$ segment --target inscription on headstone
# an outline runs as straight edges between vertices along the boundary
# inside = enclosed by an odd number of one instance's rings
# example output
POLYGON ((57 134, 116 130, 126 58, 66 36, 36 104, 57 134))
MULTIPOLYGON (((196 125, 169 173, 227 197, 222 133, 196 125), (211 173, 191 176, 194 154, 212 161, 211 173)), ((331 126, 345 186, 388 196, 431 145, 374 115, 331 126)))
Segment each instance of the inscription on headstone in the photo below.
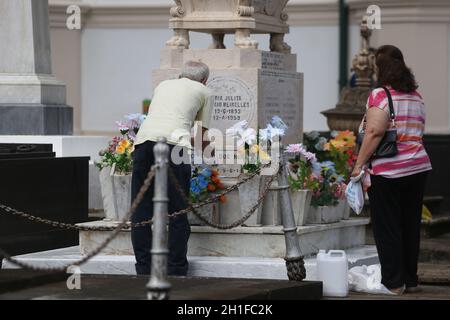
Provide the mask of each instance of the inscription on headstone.
POLYGON ((286 57, 282 54, 273 52, 269 52, 263 51, 262 54, 262 68, 264 69, 279 70, 284 70, 285 68, 285 61, 286 57))
POLYGON ((241 80, 235 77, 229 76, 217 76, 219 77, 214 77, 209 81, 207 86, 213 91, 212 103, 212 107, 210 127, 218 129, 225 133, 227 128, 228 129, 239 121, 246 120, 251 123, 255 116, 256 110, 256 102, 253 94, 248 86, 241 80))
POLYGON ((291 143, 291 140, 297 141, 301 140, 302 120, 302 110, 301 106, 302 92, 302 74, 269 70, 261 70, 261 76, 262 86, 260 94, 262 101, 260 105, 259 116, 259 125, 264 126, 269 122, 274 115, 279 115, 289 127, 285 139, 285 143, 291 143))

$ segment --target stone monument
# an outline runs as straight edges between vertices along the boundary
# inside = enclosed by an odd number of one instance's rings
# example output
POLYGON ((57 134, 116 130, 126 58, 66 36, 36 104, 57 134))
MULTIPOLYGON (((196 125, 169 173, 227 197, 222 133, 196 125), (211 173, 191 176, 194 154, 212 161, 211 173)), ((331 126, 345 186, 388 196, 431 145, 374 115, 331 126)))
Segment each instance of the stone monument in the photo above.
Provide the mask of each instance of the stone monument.
MULTIPOLYGON (((160 69, 153 71, 153 79, 155 88, 161 81, 171 78, 177 78, 184 62, 191 60, 205 62, 209 67, 211 72, 207 85, 213 91, 211 116, 209 127, 220 130, 224 135, 226 130, 238 122, 246 120, 249 127, 256 130, 265 128, 275 114, 282 118, 289 128, 283 140, 284 143, 297 143, 302 140, 303 126, 303 74, 297 72, 297 57, 292 53, 289 45, 284 42, 284 36, 290 30, 287 21, 288 17, 284 10, 288 0, 212 0, 208 1, 198 0, 178 0, 171 9, 170 27, 174 33, 163 50, 160 69), (201 49, 189 49, 189 32, 200 32, 212 35, 212 42, 209 48, 201 49), (257 41, 251 38, 253 33, 266 34, 270 37, 270 51, 259 50, 257 41), (234 48, 226 48, 223 41, 226 34, 234 35, 234 48)), ((262 186, 262 178, 250 185, 244 186, 238 191, 229 194, 227 203, 220 206, 221 223, 232 223, 246 213, 251 206, 259 197, 258 189, 262 186)), ((234 162, 238 157, 235 145, 225 144, 221 146, 215 145, 217 160, 226 158, 226 163, 218 168, 225 186, 235 185, 242 176, 242 166, 234 162)), ((247 225, 260 225, 263 213, 259 210, 247 221, 247 225)))
POLYGON ((251 128, 265 127, 272 116, 279 115, 290 127, 284 142, 291 143, 300 141, 302 136, 303 110, 303 74, 297 72, 297 56, 290 53, 291 49, 284 41, 284 35, 290 30, 286 22, 288 17, 284 10, 288 0, 211 0, 207 1, 197 0, 175 0, 176 6, 171 9, 170 27, 174 30, 174 35, 166 44, 166 48, 163 50, 160 69, 153 71, 154 86, 167 79, 178 77, 183 63, 189 60, 197 60, 205 63, 211 68, 211 74, 207 85, 214 91, 213 106, 210 127, 224 131, 241 120, 247 120, 251 128), (189 35, 191 31, 202 32, 212 35, 212 43, 209 49, 189 49, 189 35), (258 51, 258 42, 250 38, 253 33, 270 34, 270 51, 258 51), (225 34, 235 34, 235 48, 226 49, 223 42, 225 34))
POLYGON ((54 77, 51 70, 50 38, 47 0, 0 0, 0 134, 19 135, 71 135, 73 130, 73 111, 71 107, 66 105, 66 92, 65 85, 54 77))
POLYGON ((375 55, 369 51, 370 43, 370 39, 372 31, 368 28, 366 16, 361 23, 362 48, 354 58, 352 64, 352 70, 356 75, 356 87, 346 87, 342 89, 339 102, 334 109, 327 110, 321 113, 327 117, 327 122, 330 130, 348 130, 352 131, 356 134, 366 110, 366 102, 374 86, 372 78, 375 68, 375 55))

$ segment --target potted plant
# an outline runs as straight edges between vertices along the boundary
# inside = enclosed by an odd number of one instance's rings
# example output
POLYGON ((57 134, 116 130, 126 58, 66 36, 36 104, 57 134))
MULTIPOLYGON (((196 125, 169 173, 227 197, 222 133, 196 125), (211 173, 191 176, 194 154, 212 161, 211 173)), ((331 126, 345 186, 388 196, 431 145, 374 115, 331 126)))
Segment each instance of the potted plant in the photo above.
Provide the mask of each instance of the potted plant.
POLYGON ((290 193, 293 210, 296 222, 297 225, 301 226, 305 225, 311 203, 312 191, 317 188, 317 182, 312 175, 313 164, 317 162, 315 154, 307 151, 302 144, 292 144, 287 146, 286 151, 290 159, 288 163, 289 173, 288 179, 290 186, 290 193))
POLYGON ((143 114, 148 114, 149 109, 151 104, 151 99, 144 99, 142 102, 143 114))
MULTIPOLYGON (((214 195, 219 191, 224 189, 224 186, 218 176, 218 172, 216 170, 208 168, 204 168, 194 167, 190 183, 190 199, 193 204, 198 204, 214 195)), ((219 212, 217 203, 215 202, 200 207, 195 211, 209 221, 215 223, 219 223, 219 212)), ((205 223, 193 213, 189 211, 188 215, 188 219, 191 225, 205 225, 205 223)), ((225 203, 226 199, 224 195, 218 198, 221 203, 225 203)))
POLYGON ((111 139, 106 149, 99 152, 100 160, 96 165, 100 171, 100 183, 105 215, 105 220, 117 221, 121 221, 126 214, 131 203, 131 185, 132 163, 132 153, 134 149, 134 144, 135 138, 141 124, 146 117, 141 114, 130 114, 125 116, 126 120, 116 122, 120 134, 111 139))

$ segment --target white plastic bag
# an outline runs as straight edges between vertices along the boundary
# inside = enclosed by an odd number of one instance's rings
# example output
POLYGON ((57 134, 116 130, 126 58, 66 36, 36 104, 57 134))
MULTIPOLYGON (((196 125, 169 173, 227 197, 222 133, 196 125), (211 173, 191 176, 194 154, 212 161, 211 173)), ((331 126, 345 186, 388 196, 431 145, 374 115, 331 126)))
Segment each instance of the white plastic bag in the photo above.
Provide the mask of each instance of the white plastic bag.
POLYGON ((362 182, 363 184, 363 177, 366 171, 362 170, 359 176, 351 178, 345 192, 346 198, 349 205, 355 212, 356 214, 360 214, 363 208, 364 204, 364 196, 363 187, 362 182))
POLYGON ((375 265, 371 265, 367 267, 366 265, 354 267, 349 270, 349 290, 353 291, 369 293, 374 294, 383 294, 394 295, 394 293, 387 289, 381 282, 381 268, 379 264, 375 265))

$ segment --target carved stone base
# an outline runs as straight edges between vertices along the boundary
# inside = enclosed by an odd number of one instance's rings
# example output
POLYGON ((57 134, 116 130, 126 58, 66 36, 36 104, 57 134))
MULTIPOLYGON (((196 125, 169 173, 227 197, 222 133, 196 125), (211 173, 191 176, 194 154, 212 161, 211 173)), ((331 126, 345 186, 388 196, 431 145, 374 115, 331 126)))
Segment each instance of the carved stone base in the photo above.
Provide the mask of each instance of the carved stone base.
POLYGON ((251 38, 250 30, 248 29, 237 29, 235 35, 235 46, 239 48, 244 48, 257 49, 259 44, 258 41, 255 40, 251 38))
POLYGON ((174 29, 174 34, 171 39, 166 42, 166 47, 175 49, 180 48, 185 49, 189 49, 190 42, 189 37, 189 31, 184 29, 174 29))
POLYGON ((291 48, 285 41, 284 43, 284 38, 285 34, 276 34, 272 33, 270 39, 270 50, 275 52, 286 53, 291 53, 291 48))

